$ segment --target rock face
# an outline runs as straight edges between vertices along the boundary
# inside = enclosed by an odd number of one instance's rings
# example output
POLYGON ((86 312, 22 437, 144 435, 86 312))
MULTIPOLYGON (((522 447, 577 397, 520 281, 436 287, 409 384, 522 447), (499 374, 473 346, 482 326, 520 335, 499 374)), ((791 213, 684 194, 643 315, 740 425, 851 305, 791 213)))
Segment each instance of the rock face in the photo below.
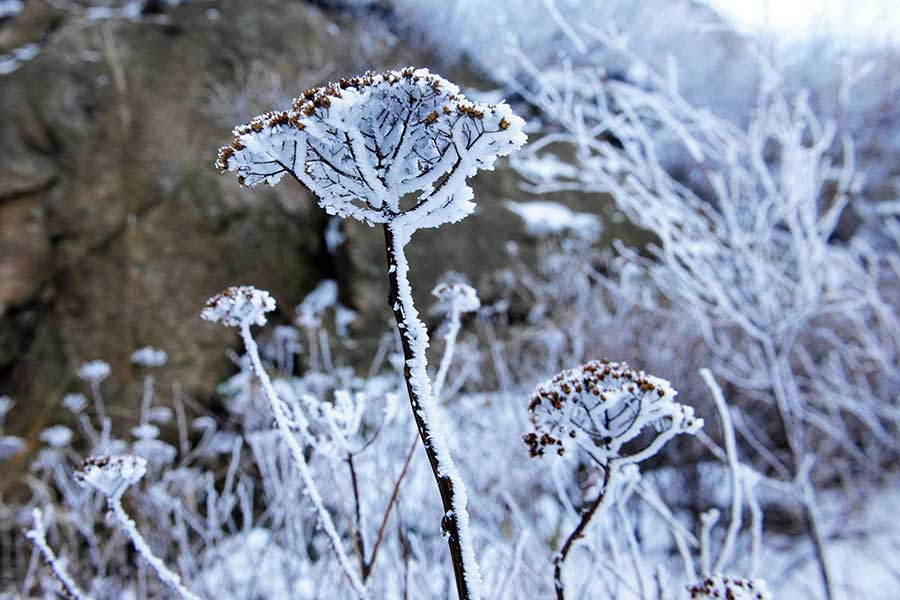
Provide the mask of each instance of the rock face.
MULTIPOLYGON (((137 406, 139 375, 129 363, 130 352, 147 344, 167 350, 171 359, 157 379, 161 390, 177 380, 196 398, 207 399, 232 368, 224 350, 238 345, 233 333, 201 321, 198 315, 207 297, 229 285, 246 284, 268 289, 278 301, 282 321, 289 320, 292 307, 325 276, 339 280, 343 302, 359 311, 358 335, 381 333, 388 319, 382 232, 354 223, 344 224, 346 243, 334 256, 325 247, 326 216, 299 186, 287 181, 273 189, 241 190, 234 177, 219 175, 212 166, 218 146, 228 142, 231 127, 265 110, 286 104, 303 90, 336 77, 415 64, 441 71, 422 50, 409 50, 378 21, 326 12, 308 3, 231 0, 219 3, 187 2, 173 8, 164 3, 144 2, 145 15, 136 14, 134 1, 129 11, 70 14, 43 2, 27 2, 22 13, 0 22, 0 58, 18 57, 0 78, 0 264, 0 391, 20 401, 8 420, 8 430, 31 437, 53 419, 63 393, 80 388, 72 373, 81 362, 99 357, 112 365, 114 375, 104 384, 111 413, 126 416, 137 406)), ((502 168, 474 179, 479 212, 460 224, 418 233, 410 250, 416 294, 426 306, 430 289, 445 269, 463 271, 477 284, 481 275, 504 264, 504 241, 523 237, 520 222, 501 206, 504 199, 520 197, 514 173, 502 168)), ((475 81, 469 73, 449 72, 448 76, 465 84, 475 81)))
POLYGON ((197 317, 206 297, 232 283, 252 284, 268 289, 288 308, 326 276, 334 276, 334 264, 324 245, 325 218, 299 187, 247 192, 230 177, 219 176, 212 165, 217 147, 228 140, 230 127, 260 109, 273 93, 298 94, 306 84, 318 84, 333 74, 406 64, 414 59, 388 34, 373 36, 361 24, 299 3, 232 1, 210 9, 207 3, 189 3, 159 15, 128 18, 95 18, 53 10, 44 3, 27 3, 21 14, 0 24, 0 55, 34 43, 40 52, 0 78, 0 142, 5 150, 0 157, 0 391, 20 400, 10 417, 10 428, 29 433, 51 416, 64 391, 78 387, 71 374, 82 361, 101 357, 114 367, 106 393, 131 408, 136 375, 127 360, 133 349, 149 344, 165 349, 171 357, 159 383, 178 381, 197 396, 208 396, 230 367, 223 350, 234 341, 225 330, 205 324, 197 317))

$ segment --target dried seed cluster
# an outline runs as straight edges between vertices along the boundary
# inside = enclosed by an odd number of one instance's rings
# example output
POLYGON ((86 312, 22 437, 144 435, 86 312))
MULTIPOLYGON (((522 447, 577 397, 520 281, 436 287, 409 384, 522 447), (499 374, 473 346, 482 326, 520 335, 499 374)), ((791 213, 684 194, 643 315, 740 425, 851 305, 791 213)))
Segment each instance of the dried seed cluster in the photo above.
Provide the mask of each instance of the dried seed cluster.
POLYGON ((679 433, 692 433, 702 425, 702 420, 694 418, 692 408, 673 401, 677 393, 667 381, 631 368, 625 363, 604 360, 591 362, 576 368, 564 371, 538 386, 530 398, 528 409, 533 430, 522 437, 532 456, 563 455, 572 444, 582 447, 600 463, 623 457, 623 445, 649 430, 655 431, 654 438, 633 453, 632 462, 645 458, 644 453, 653 452, 667 439, 679 433))
POLYGON ((697 600, 771 600, 772 596, 768 591, 763 580, 744 579, 724 576, 720 574, 715 574, 687 587, 690 597, 697 600))

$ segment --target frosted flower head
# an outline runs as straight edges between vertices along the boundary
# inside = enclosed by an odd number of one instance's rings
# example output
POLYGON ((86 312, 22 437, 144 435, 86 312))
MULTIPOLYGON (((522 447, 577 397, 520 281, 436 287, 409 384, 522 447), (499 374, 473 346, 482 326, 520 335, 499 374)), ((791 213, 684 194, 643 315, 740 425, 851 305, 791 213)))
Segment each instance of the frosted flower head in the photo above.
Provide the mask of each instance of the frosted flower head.
POLYGON ((477 292, 473 287, 464 283, 455 283, 446 282, 437 284, 431 293, 439 300, 439 307, 449 313, 465 313, 477 311, 481 305, 477 292))
POLYGON ((160 468, 172 463, 176 457, 177 451, 173 446, 161 440, 150 438, 145 439, 140 439, 132 445, 132 451, 136 458, 143 460, 153 468, 160 468))
POLYGON ((150 346, 146 346, 132 353, 130 359, 132 363, 138 366, 149 368, 160 367, 166 363, 168 357, 165 351, 150 346))
POLYGON ((667 440, 681 433, 695 433, 702 425, 702 420, 694 418, 693 408, 674 402, 677 392, 664 380, 630 368, 627 364, 603 360, 590 362, 577 368, 564 371, 537 386, 530 399, 528 408, 533 430, 523 437, 532 457, 564 454, 566 449, 575 446, 582 448, 596 461, 604 465, 613 460, 628 463, 635 463, 655 454, 667 440))
POLYGON ((246 325, 265 325, 267 319, 265 315, 275 309, 275 301, 267 291, 257 289, 251 286, 240 286, 238 287, 230 287, 222 292, 210 298, 201 314, 202 318, 211 322, 218 322, 230 327, 240 327, 246 325))
POLYGON ((318 198, 319 205, 331 215, 351 217, 370 224, 391 222, 403 215, 414 228, 431 227, 460 220, 474 210, 473 193, 465 180, 481 169, 491 169, 496 158, 510 153, 525 144, 524 123, 504 102, 495 105, 468 101, 460 92, 458 86, 424 69, 407 68, 399 71, 367 74, 306 91, 290 108, 257 116, 250 123, 236 128, 232 145, 221 148, 216 165, 221 171, 236 171, 241 185, 276 184, 286 173, 303 184, 318 198), (417 195, 411 206, 400 207, 400 198, 417 195))
POLYGON ((88 457, 76 471, 74 475, 75 481, 82 487, 95 489, 109 498, 117 498, 121 496, 127 487, 139 481, 146 472, 146 461, 142 458, 130 455, 102 455, 88 457))
POLYGON ((772 600, 773 596, 767 589, 765 581, 760 579, 747 579, 728 577, 718 574, 714 574, 705 578, 699 582, 686 587, 692 599, 703 600, 772 600))
POLYGON ((73 435, 71 430, 67 427, 63 425, 55 425, 43 430, 40 435, 40 439, 49 446, 53 448, 61 448, 66 446, 71 442, 73 435))
POLYGON ((73 414, 79 414, 85 409, 88 403, 87 399, 82 393, 72 393, 65 396, 62 401, 63 406, 73 414))
POLYGON ((98 383, 106 379, 110 373, 110 365, 104 361, 98 359, 84 363, 79 367, 77 374, 79 378, 92 383, 98 383))

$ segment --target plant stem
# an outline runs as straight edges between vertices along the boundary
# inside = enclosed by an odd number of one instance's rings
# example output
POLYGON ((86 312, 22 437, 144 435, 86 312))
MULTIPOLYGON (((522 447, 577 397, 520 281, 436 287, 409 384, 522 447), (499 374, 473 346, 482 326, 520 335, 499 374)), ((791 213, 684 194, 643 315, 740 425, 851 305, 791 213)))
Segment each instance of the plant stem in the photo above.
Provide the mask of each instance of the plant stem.
POLYGON ((408 277, 409 267, 403 250, 409 239, 410 232, 393 224, 385 224, 384 229, 388 269, 389 291, 388 300, 398 325, 405 360, 404 373, 413 415, 439 490, 444 510, 441 526, 448 543, 459 600, 479 600, 481 579, 468 526, 465 487, 449 453, 442 433, 436 424, 437 419, 430 381, 427 374, 427 359, 425 353, 428 343, 427 329, 420 319, 414 305, 408 277))
POLYGON ((565 541, 561 549, 553 558, 554 570, 554 581, 557 600, 565 600, 564 591, 564 585, 562 579, 562 567, 576 541, 582 537, 592 519, 601 507, 605 507, 612 495, 610 485, 614 478, 615 464, 611 463, 605 468, 603 484, 597 497, 587 508, 582 511, 582 518, 576 527, 565 541))

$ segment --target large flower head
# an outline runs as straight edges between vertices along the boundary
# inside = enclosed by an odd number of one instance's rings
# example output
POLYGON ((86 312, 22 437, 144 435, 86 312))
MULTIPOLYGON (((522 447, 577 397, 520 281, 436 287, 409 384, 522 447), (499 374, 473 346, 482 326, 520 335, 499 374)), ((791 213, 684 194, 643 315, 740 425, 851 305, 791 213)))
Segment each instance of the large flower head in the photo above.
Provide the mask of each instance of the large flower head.
POLYGON ((409 68, 397 71, 370 73, 307 91, 287 110, 269 112, 234 130, 235 141, 220 150, 216 165, 220 170, 236 172, 242 185, 276 184, 286 173, 298 180, 316 195, 320 206, 330 214, 346 217, 351 216, 369 224, 392 222, 402 215, 414 228, 433 227, 465 218, 474 209, 472 190, 465 183, 478 169, 491 169, 496 158, 519 148, 525 143, 524 122, 504 103, 495 105, 468 101, 456 85, 424 69, 409 68), (401 206, 401 200, 411 196, 410 206, 401 206))
POLYGON ((267 320, 265 315, 275 309, 275 301, 267 291, 257 289, 251 286, 240 286, 238 287, 230 287, 222 292, 210 298, 201 314, 202 319, 212 322, 219 322, 230 327, 240 327, 246 325, 265 325, 267 320))
POLYGON ((533 430, 523 438, 532 456, 563 455, 567 447, 580 447, 598 462, 605 465, 614 460, 636 463, 654 454, 669 439, 677 434, 697 432, 703 421, 694 417, 692 408, 675 402, 676 392, 667 381, 631 368, 627 364, 603 360, 590 362, 577 368, 564 371, 537 386, 528 403, 533 430))

